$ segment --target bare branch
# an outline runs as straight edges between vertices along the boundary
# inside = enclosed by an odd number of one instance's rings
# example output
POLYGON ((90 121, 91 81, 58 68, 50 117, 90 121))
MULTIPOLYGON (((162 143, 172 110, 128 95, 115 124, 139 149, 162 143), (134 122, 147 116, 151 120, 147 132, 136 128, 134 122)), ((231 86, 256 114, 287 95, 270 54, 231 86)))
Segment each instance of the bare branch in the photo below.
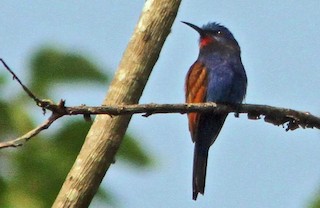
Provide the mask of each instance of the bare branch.
POLYGON ((303 112, 285 108, 281 108, 265 105, 246 104, 238 105, 231 105, 212 103, 199 103, 197 104, 154 104, 132 105, 112 106, 90 107, 85 106, 71 107, 66 107, 65 110, 68 115, 76 115, 80 114, 84 115, 101 114, 116 115, 137 114, 141 113, 146 117, 154 114, 165 113, 177 113, 202 112, 225 113, 229 113, 233 112, 237 115, 241 113, 247 113, 249 119, 259 119, 263 115, 265 121, 278 126, 287 124, 287 130, 294 130, 300 127, 305 128, 316 128, 320 129, 320 118, 313 115, 308 112, 303 112))
POLYGON ((303 128, 315 128, 320 129, 320 117, 317 117, 307 112, 303 112, 285 108, 280 108, 271 106, 250 104, 235 105, 231 105, 212 103, 184 104, 152 104, 118 105, 100 106, 96 107, 92 106, 80 106, 68 107, 64 106, 64 101, 60 100, 59 104, 52 104, 52 101, 39 101, 44 107, 43 108, 52 111, 52 115, 46 122, 20 137, 10 141, 0 143, 0 149, 2 148, 22 146, 26 141, 35 136, 43 130, 48 128, 54 121, 63 116, 68 115, 83 115, 86 119, 92 115, 106 114, 112 116, 142 114, 146 117, 156 114, 173 113, 178 113, 182 114, 192 112, 232 113, 235 113, 236 118, 240 114, 246 114, 249 119, 257 120, 264 116, 264 121, 278 126, 281 125, 287 125, 286 130, 294 130, 300 127, 303 128))
POLYGON ((21 146, 27 142, 30 139, 34 137, 42 131, 50 127, 51 124, 61 116, 60 116, 56 114, 52 114, 45 122, 34 129, 33 129, 25 134, 16 139, 5 142, 1 142, 0 145, 0 149, 10 147, 16 147, 21 146))
POLYGON ((31 90, 28 89, 16 75, 4 61, 1 57, 0 60, 0 61, 4 66, 12 75, 14 80, 18 80, 17 81, 23 89, 28 95, 29 96, 38 104, 39 100, 40 101, 31 91, 31 90))

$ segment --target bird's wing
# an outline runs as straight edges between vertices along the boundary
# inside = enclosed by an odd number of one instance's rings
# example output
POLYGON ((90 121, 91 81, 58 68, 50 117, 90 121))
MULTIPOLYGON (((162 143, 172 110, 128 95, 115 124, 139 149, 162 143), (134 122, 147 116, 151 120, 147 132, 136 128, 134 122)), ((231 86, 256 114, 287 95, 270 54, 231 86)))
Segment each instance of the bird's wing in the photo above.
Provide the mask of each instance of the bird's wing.
MULTIPOLYGON (((200 63, 201 62, 196 61, 190 68, 186 78, 185 90, 186 94, 186 102, 189 103, 199 103, 206 102, 207 89, 208 79, 208 74, 204 64, 200 63)), ((199 121, 200 115, 199 113, 190 113, 188 114, 189 122, 189 131, 191 132, 193 143, 197 137, 196 135, 199 121)))
POLYGON ((232 91, 234 91, 233 87, 240 87, 238 86, 234 86, 235 84, 235 76, 233 70, 229 70, 231 66, 225 64, 221 64, 212 69, 210 74, 208 74, 208 80, 211 80, 208 82, 207 89, 207 97, 206 101, 211 102, 223 102, 230 103, 234 102, 233 99, 232 91))

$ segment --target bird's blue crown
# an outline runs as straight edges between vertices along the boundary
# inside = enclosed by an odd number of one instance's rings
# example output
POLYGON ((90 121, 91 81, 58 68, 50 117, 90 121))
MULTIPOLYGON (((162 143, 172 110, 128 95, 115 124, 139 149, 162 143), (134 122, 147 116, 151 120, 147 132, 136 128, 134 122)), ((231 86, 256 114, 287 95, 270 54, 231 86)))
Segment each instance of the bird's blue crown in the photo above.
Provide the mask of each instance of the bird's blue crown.
POLYGON ((204 31, 211 32, 211 31, 214 32, 220 31, 226 36, 231 39, 235 39, 234 38, 233 34, 229 31, 229 29, 222 25, 216 22, 210 22, 207 24, 202 26, 202 28, 204 31))

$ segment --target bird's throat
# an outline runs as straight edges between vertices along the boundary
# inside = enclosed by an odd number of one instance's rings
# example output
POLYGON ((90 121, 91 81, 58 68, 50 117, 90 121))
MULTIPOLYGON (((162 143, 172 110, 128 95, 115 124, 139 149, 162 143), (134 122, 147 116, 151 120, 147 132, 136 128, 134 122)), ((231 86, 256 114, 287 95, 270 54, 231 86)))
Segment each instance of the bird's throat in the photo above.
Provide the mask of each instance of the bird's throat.
POLYGON ((200 48, 202 48, 208 46, 208 45, 213 43, 214 41, 214 39, 212 37, 206 36, 204 38, 203 36, 200 40, 200 41, 199 45, 200 43, 200 48))

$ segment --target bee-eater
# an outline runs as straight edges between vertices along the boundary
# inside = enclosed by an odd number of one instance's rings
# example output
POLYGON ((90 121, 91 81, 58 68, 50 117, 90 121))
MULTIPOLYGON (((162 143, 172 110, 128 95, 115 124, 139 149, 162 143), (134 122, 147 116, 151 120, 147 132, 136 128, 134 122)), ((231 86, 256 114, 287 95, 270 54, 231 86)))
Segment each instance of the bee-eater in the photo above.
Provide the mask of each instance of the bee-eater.
MULTIPOLYGON (((186 77, 185 89, 186 103, 192 103, 215 102, 222 103, 237 104, 242 103, 246 93, 247 83, 247 79, 240 55, 240 49, 239 45, 230 31, 225 27, 216 23, 208 23, 201 28, 188 22, 183 22, 198 32, 200 36, 199 43, 199 54, 197 59, 194 64, 190 67, 186 77)), ((210 147, 216 139, 223 125, 228 114, 214 113, 209 112, 207 113, 188 113, 189 126, 189 130, 191 134, 192 140, 195 144, 194 149, 193 174, 193 199, 196 200, 199 193, 204 194, 208 153, 210 147)))

